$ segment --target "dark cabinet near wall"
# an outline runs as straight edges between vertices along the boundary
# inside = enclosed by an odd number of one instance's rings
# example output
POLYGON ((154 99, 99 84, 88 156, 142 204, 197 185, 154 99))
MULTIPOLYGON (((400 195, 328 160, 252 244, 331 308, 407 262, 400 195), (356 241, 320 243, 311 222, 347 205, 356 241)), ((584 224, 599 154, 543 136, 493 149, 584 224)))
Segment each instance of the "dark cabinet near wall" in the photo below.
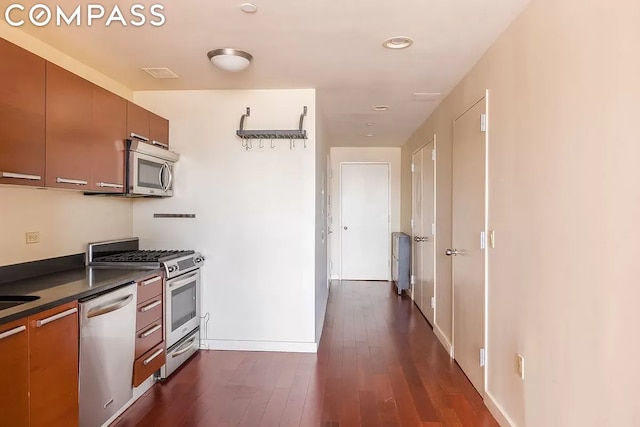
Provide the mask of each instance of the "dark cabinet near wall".
POLYGON ((128 102, 127 111, 127 137, 137 138, 162 148, 169 149, 169 121, 135 104, 128 102))
POLYGON ((46 90, 46 187, 70 188, 88 190, 91 178, 93 101, 93 84, 82 78, 51 63, 47 63, 46 90))
POLYGON ((44 186, 45 172, 45 60, 0 38, 0 184, 12 184, 44 186))
POLYGON ((154 145, 167 149, 169 148, 169 121, 153 113, 150 113, 150 142, 154 145))
POLYGON ((127 104, 126 100, 106 90, 94 85, 93 90, 93 123, 91 168, 92 166, 90 189, 94 191, 120 193, 124 192, 125 166, 125 145, 124 136, 126 132, 127 104))
POLYGON ((127 102, 127 116, 126 123, 127 127, 126 134, 127 138, 134 136, 144 140, 150 140, 150 112, 147 110, 131 102, 127 102))

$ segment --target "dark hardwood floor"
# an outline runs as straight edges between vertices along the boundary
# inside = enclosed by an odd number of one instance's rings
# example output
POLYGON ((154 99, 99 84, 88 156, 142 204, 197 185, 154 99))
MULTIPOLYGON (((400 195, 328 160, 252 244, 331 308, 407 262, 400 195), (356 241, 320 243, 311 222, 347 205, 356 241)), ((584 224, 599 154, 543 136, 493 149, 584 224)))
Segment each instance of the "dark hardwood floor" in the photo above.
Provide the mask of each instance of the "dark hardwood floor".
POLYGON ((391 284, 384 282, 334 282, 332 286, 321 344, 317 354, 213 351, 202 351, 164 384, 157 384, 142 397, 112 425, 119 427, 140 426, 328 426, 412 426, 433 427, 456 426, 498 426, 479 396, 457 365, 448 355, 417 308, 407 296, 398 297, 391 284))

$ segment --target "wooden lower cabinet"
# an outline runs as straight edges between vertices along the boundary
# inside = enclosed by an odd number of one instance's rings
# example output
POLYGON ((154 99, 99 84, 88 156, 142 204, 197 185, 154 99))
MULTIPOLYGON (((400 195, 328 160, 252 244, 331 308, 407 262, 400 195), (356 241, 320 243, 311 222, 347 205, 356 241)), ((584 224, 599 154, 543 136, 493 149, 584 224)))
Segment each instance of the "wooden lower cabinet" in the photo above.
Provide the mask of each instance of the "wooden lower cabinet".
POLYGON ((30 400, 30 427, 39 427, 62 426, 69 427, 78 426, 79 413, 78 402, 78 363, 79 351, 78 308, 77 302, 72 302, 29 317, 29 348, 30 400))
POLYGON ((3 372, 0 376, 0 424, 15 427, 29 427, 29 377, 28 354, 28 329, 27 318, 17 321, 0 325, 0 368, 3 372))

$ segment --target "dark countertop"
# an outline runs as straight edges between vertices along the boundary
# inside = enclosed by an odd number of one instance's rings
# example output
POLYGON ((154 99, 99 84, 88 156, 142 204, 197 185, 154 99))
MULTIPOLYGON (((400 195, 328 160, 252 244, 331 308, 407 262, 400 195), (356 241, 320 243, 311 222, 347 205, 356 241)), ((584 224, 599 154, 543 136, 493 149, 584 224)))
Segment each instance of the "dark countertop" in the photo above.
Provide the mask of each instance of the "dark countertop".
POLYGON ((93 296, 111 290, 161 271, 155 270, 136 268, 118 269, 114 268, 84 267, 71 270, 0 284, 0 295, 31 295, 41 297, 36 300, 5 309, 0 309, 0 324, 2 324, 44 311, 68 302, 93 296))

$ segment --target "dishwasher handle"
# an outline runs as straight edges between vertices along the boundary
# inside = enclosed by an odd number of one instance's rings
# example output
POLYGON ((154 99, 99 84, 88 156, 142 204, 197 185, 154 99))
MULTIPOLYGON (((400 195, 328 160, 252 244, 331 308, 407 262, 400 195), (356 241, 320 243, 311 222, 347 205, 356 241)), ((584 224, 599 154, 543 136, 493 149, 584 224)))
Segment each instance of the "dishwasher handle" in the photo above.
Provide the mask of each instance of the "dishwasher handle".
POLYGON ((91 318, 103 315, 120 309, 128 305, 133 299, 135 295, 131 294, 126 297, 113 304, 104 307, 91 310, 87 313, 87 318, 91 318))

